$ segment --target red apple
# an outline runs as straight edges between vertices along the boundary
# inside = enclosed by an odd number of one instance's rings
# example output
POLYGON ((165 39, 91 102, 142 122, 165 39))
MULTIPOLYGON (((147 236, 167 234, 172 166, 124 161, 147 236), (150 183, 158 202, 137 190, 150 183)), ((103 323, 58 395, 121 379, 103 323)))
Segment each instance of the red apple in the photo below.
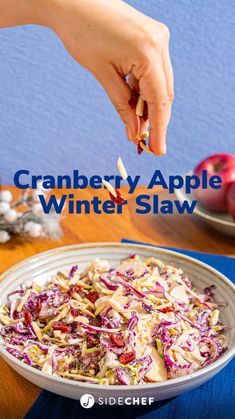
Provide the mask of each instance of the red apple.
POLYGON ((195 194, 196 198, 201 205, 205 208, 210 211, 217 212, 224 212, 228 210, 227 194, 230 186, 235 180, 235 155, 229 154, 221 154, 223 153, 210 156, 203 160, 194 170, 194 174, 200 177, 203 170, 207 170, 208 176, 219 175, 222 180, 222 187, 219 189, 213 189, 209 187, 208 189, 203 189, 201 188, 195 189, 195 194))
POLYGON ((228 204, 228 208, 229 212, 235 221, 235 181, 230 187, 228 191, 227 200, 228 204))

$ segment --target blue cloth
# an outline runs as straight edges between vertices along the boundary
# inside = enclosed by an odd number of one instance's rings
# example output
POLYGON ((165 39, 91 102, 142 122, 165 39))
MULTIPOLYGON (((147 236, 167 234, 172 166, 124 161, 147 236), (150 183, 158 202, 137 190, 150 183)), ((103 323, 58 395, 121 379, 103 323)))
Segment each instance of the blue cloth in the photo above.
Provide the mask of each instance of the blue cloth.
MULTIPOLYGON (((230 419, 234 417, 235 407, 235 360, 232 360, 219 374, 209 381, 198 388, 172 399, 155 403, 151 406, 102 406, 96 405, 89 409, 85 409, 81 407, 79 401, 76 401, 56 395, 47 391, 43 391, 26 416, 26 419, 44 419, 49 419, 106 418, 119 419, 123 416, 130 418, 154 419, 230 419)), ((211 265, 222 272, 235 283, 235 258, 228 257, 185 250, 173 249, 196 258, 211 265)), ((123 242, 134 243, 127 240, 123 240, 123 242)))

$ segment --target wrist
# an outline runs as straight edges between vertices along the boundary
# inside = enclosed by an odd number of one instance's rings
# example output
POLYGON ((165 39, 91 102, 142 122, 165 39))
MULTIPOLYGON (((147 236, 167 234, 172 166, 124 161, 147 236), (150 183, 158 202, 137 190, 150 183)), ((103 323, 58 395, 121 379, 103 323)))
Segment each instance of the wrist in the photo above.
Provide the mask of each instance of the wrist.
POLYGON ((46 20, 44 16, 42 4, 42 0, 1 0, 0 5, 0 26, 1 28, 13 26, 17 26, 30 24, 34 24, 45 25, 46 20))
POLYGON ((29 11, 31 22, 29 23, 50 27, 53 14, 53 11, 56 6, 56 4, 57 0, 21 0, 26 3, 29 11))

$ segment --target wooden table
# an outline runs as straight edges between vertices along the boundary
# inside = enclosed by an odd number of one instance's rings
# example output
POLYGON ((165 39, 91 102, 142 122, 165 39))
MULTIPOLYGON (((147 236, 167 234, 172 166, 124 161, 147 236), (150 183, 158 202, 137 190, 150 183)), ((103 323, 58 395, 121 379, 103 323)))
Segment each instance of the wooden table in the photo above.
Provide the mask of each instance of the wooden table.
MULTIPOLYGON (((167 216, 157 215, 136 215, 135 195, 145 193, 149 194, 144 187, 139 187, 134 196, 129 199, 122 215, 96 215, 92 214, 86 215, 64 215, 62 222, 64 234, 60 242, 41 240, 31 241, 15 237, 12 241, 4 245, 0 245, 0 274, 16 263, 39 252, 59 246, 80 243, 100 241, 119 241, 123 238, 127 238, 142 242, 175 247, 235 256, 235 241, 220 235, 192 217, 186 215, 180 216, 176 214, 167 216)), ((0 392, 0 418, 8 419, 18 419, 24 416, 40 393, 40 389, 23 378, 11 369, 1 358, 0 360, 1 381, 0 392)), ((91 200, 94 194, 93 190, 83 190, 82 199, 91 200)), ((106 191, 102 190, 95 194, 103 200, 108 199, 106 191)), ((162 192, 160 196, 169 199, 162 192)), ((126 191, 123 187, 123 195, 126 196, 126 191)), ((76 190, 77 199, 80 196, 76 190)), ((15 190, 11 190, 16 194, 15 190)))

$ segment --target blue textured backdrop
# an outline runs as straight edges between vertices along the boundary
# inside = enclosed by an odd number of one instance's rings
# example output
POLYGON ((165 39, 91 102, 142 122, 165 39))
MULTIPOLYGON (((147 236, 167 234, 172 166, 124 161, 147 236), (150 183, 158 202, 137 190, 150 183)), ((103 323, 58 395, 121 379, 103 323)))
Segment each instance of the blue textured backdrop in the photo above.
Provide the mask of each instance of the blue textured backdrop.
POLYGON ((235 4, 234 0, 176 0, 134 0, 128 2, 145 13, 167 24, 171 31, 171 50, 175 76, 175 91, 176 95, 173 114, 168 137, 168 157, 158 158, 147 155, 137 156, 135 148, 125 139, 123 126, 98 82, 85 70, 75 63, 54 33, 45 28, 33 26, 20 27, 0 30, 0 144, 1 150, 0 173, 5 183, 12 183, 13 172, 22 167, 28 168, 36 174, 57 173, 68 173, 76 167, 88 175, 95 173, 115 173, 116 158, 121 154, 130 174, 141 173, 146 180, 155 168, 160 168, 165 173, 184 172, 192 167, 196 162, 207 154, 222 151, 235 153, 235 4))

